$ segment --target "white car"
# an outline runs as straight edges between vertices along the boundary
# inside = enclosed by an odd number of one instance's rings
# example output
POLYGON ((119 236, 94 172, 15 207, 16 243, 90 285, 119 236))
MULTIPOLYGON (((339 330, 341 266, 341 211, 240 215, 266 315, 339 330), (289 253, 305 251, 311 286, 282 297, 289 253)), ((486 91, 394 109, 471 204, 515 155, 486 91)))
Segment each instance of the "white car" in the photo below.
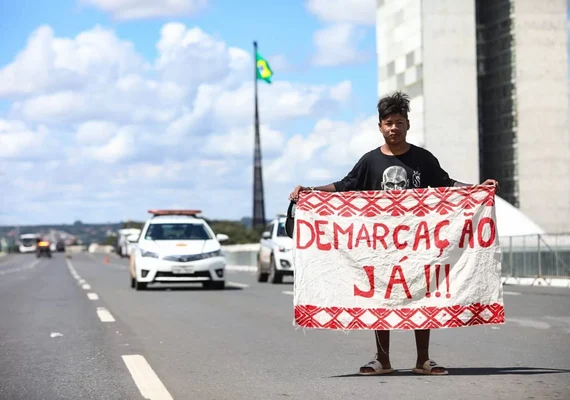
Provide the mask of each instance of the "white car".
POLYGON ((221 252, 220 242, 230 239, 226 234, 215 234, 205 220, 196 216, 201 212, 197 210, 149 210, 153 215, 144 225, 137 244, 131 256, 130 268, 131 286, 138 290, 145 289, 149 283, 202 283, 205 288, 221 289, 225 288, 225 273, 226 261, 221 252))
POLYGON ((258 257, 257 274, 257 278, 258 282, 282 283, 284 276, 292 276, 294 273, 292 258, 292 252, 293 240, 287 236, 285 229, 286 216, 280 216, 271 222, 263 233, 260 242, 260 249, 258 257))
POLYGON ((139 234, 131 234, 126 237, 126 254, 129 258, 135 250, 138 243, 139 238, 139 234))
POLYGON ((129 247, 133 247, 134 243, 138 242, 138 236, 141 232, 141 229, 133 228, 126 228, 118 230, 117 247, 117 253, 122 257, 130 257, 131 253, 130 252, 129 247))

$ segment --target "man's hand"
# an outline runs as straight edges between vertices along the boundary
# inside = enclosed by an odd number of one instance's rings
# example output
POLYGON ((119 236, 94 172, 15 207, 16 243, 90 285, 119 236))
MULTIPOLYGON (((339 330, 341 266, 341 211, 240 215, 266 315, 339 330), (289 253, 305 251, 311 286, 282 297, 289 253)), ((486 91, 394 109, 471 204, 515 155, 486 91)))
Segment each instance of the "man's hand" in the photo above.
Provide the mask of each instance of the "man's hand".
POLYGON ((497 193, 499 190, 499 185, 498 181, 497 181, 493 179, 487 179, 480 185, 485 186, 490 186, 495 187, 497 193))
POLYGON ((290 193, 289 198, 290 201, 297 201, 299 196, 299 193, 302 191, 310 190, 307 188, 299 185, 297 186, 296 186, 294 190, 290 193))

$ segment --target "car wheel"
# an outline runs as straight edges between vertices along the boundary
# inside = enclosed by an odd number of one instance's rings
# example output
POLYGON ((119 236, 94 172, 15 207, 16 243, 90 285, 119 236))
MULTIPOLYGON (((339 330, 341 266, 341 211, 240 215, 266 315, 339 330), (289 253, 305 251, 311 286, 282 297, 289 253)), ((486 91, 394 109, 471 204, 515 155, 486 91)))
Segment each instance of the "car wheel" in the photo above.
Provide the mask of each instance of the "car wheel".
POLYGON ((277 270, 275 260, 272 254, 270 261, 270 268, 269 281, 273 284, 278 284, 282 283, 283 277, 281 273, 277 270))
POLYGON ((204 281, 203 286, 205 289, 216 290, 221 290, 225 289, 225 281, 208 281, 210 282, 205 282, 204 281))
POLYGON ((141 290, 145 290, 147 287, 147 283, 145 282, 140 282, 135 279, 135 290, 139 291, 141 290))
POLYGON ((260 256, 258 256, 257 265, 257 281, 260 282, 267 282, 268 280, 269 275, 267 272, 263 272, 262 269, 261 263, 260 256))

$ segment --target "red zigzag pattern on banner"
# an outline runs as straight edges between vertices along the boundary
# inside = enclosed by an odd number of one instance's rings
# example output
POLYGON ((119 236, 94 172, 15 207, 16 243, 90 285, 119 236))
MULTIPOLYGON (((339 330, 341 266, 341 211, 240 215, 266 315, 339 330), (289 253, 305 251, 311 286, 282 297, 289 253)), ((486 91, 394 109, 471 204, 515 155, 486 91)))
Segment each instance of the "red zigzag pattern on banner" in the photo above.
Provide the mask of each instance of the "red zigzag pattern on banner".
POLYGON ((495 189, 491 187, 442 187, 440 188, 381 191, 328 192, 301 192, 297 206, 297 210, 312 211, 321 216, 336 215, 346 217, 358 216, 373 217, 381 215, 401 216, 409 213, 420 217, 434 213, 441 215, 446 215, 458 208, 465 210, 471 210, 479 206, 495 206, 495 189))
POLYGON ((298 305, 294 307, 295 322, 301 327, 322 329, 341 330, 406 330, 452 328, 492 324, 501 324, 505 323, 504 306, 498 303, 487 305, 477 303, 466 306, 459 305, 446 307, 426 307, 414 309, 406 308, 399 309, 367 308, 319 307, 311 305, 298 305))

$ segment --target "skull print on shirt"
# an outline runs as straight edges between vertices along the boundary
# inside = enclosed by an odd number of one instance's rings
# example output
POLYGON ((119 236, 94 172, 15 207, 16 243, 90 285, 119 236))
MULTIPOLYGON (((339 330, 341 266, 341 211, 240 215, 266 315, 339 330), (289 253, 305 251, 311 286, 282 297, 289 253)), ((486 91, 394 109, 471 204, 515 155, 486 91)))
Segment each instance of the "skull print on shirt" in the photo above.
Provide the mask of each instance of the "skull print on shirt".
POLYGON ((390 166, 384 170, 382 178, 382 190, 404 190, 408 188, 409 182, 406 170, 400 166, 390 166))

